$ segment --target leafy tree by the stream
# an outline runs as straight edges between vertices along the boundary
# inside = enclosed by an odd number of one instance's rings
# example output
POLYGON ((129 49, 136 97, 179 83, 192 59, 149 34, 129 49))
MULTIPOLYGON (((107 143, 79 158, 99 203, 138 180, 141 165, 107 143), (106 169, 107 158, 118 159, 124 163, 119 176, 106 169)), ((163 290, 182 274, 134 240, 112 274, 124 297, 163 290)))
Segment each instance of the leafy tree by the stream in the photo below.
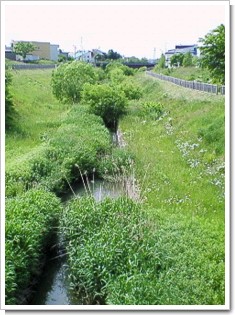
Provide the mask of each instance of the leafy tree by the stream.
POLYGON ((89 104, 91 112, 97 115, 102 117, 104 122, 107 127, 115 131, 117 130, 119 118, 126 113, 127 99, 124 92, 120 88, 116 88, 108 84, 97 85, 86 84, 83 89, 82 96, 84 103, 89 104))
POLYGON ((66 63, 62 64, 53 71, 52 76, 52 90, 57 99, 63 102, 74 103, 78 103, 80 100, 82 88, 85 83, 93 83, 98 79, 97 74, 94 67, 87 63, 79 61, 72 61, 74 62, 66 63))
POLYGON ((201 64, 203 68, 208 68, 215 82, 223 84, 225 83, 225 26, 222 24, 207 34, 199 40, 202 44, 202 47, 200 47, 201 55, 201 64))

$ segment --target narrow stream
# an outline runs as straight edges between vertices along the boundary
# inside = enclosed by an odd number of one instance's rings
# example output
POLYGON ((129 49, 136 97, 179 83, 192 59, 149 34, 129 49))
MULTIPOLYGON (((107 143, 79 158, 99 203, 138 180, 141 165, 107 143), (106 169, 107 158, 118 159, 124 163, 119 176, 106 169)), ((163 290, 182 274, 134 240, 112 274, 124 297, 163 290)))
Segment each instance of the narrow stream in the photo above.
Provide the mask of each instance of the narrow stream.
MULTIPOLYGON (((69 285, 67 277, 68 269, 66 261, 66 256, 63 249, 59 246, 53 250, 45 265, 43 272, 38 284, 34 290, 34 295, 29 304, 30 305, 81 305, 82 303, 78 300, 75 299, 69 291, 69 285)), ((96 201, 100 201, 106 197, 115 198, 120 197, 124 193, 122 185, 119 183, 112 183, 103 181, 99 179, 95 179, 95 181, 90 183, 90 188, 93 195, 96 201)), ((71 191, 63 200, 65 203, 73 198, 75 198, 74 194, 79 197, 86 195, 86 190, 83 185, 84 184, 80 184, 73 188, 74 193, 71 191)), ((58 239, 58 244, 60 243, 58 239)))

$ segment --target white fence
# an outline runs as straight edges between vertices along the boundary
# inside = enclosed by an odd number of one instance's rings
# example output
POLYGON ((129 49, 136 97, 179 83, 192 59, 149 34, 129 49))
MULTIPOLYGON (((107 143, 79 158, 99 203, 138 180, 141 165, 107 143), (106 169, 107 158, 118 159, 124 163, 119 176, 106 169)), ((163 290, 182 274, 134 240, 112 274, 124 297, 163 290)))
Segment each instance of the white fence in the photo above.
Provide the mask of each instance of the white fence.
POLYGON ((225 93, 225 86, 223 85, 218 85, 205 83, 201 82, 193 81, 188 81, 173 77, 167 76, 162 74, 158 74, 150 71, 146 71, 147 74, 151 76, 155 77, 159 79, 171 82, 177 85, 182 86, 186 88, 189 88, 201 91, 217 94, 221 94, 224 95, 225 93))

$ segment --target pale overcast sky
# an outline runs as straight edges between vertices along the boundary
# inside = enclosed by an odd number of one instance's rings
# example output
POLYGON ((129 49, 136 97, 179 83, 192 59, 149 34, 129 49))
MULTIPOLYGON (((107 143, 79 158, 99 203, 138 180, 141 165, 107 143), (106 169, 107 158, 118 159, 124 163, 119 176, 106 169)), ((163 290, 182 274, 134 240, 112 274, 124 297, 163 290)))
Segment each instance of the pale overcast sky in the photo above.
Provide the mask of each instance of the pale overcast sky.
POLYGON ((172 49, 177 44, 196 44, 199 38, 204 36, 210 31, 222 23, 226 24, 225 8, 229 6, 227 1, 199 1, 195 2, 141 1, 137 2, 119 1, 90 2, 86 1, 62 2, 42 2, 38 1, 22 2, 4 1, 3 13, 5 33, 5 44, 9 45, 12 40, 41 41, 47 41, 53 44, 58 44, 63 51, 74 52, 74 45, 78 49, 88 49, 99 48, 105 52, 111 49, 127 57, 131 56, 153 58, 155 47, 156 51, 155 56, 158 57, 168 49, 172 49))

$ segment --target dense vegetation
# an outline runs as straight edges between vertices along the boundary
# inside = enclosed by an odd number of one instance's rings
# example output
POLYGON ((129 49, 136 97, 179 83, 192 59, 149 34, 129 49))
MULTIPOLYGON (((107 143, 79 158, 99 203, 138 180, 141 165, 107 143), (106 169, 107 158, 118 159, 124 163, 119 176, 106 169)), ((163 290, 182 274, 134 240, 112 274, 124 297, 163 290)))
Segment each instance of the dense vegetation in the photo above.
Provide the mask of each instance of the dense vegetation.
MULTIPOLYGON (((31 278, 38 270, 37 266, 54 229, 58 227, 63 235, 68 256, 69 276, 72 294, 80 296, 84 304, 157 305, 216 305, 225 303, 224 244, 225 229, 224 218, 224 97, 184 89, 146 76, 142 73, 125 73, 125 68, 111 66, 105 71, 95 72, 95 85, 83 85, 79 93, 82 102, 64 103, 64 95, 59 101, 53 96, 50 85, 51 70, 22 71, 13 73, 12 90, 14 102, 19 114, 18 126, 6 135, 6 280, 7 304, 18 303, 18 293, 26 287, 31 278), (139 198, 134 201, 125 196, 116 200, 108 199, 96 204, 92 198, 81 198, 70 201, 62 211, 60 203, 55 194, 60 195, 68 190, 70 185, 75 181, 95 173, 99 176, 114 180, 130 176, 130 170, 135 175, 136 187, 140 188, 139 198), (105 126, 101 115, 91 113, 91 102, 99 93, 94 89, 116 86, 126 100, 125 115, 118 121, 126 144, 125 148, 112 148, 110 133, 105 126), (32 271, 24 278, 24 272, 33 261, 32 271), (11 259, 17 257, 13 264, 11 259)), ((104 105, 102 92, 99 100, 100 106, 104 105)))
POLYGON ((15 304, 22 303, 24 296, 23 292, 27 287, 32 279, 39 274, 45 248, 53 244, 51 241, 58 225, 58 218, 61 211, 61 205, 60 200, 55 197, 55 195, 40 189, 32 189, 21 195, 14 198, 10 198, 6 200, 6 211, 5 215, 6 219, 5 251, 6 267, 5 271, 6 283, 6 304, 15 304))
POLYGON ((162 268, 160 272, 161 291, 155 291, 159 298, 158 303, 163 304, 224 304, 224 211, 225 207, 224 198, 224 98, 192 91, 185 92, 182 88, 154 79, 141 76, 137 79, 144 88, 142 99, 133 103, 128 116, 121 121, 120 128, 124 131, 129 150, 136 156, 136 164, 137 175, 141 184, 142 197, 145 201, 145 209, 152 217, 152 221, 158 224, 155 234, 157 248, 163 255, 166 269, 162 268), (158 101, 162 107, 163 113, 160 117, 146 114, 146 109, 143 108, 143 100, 150 102, 158 101))

